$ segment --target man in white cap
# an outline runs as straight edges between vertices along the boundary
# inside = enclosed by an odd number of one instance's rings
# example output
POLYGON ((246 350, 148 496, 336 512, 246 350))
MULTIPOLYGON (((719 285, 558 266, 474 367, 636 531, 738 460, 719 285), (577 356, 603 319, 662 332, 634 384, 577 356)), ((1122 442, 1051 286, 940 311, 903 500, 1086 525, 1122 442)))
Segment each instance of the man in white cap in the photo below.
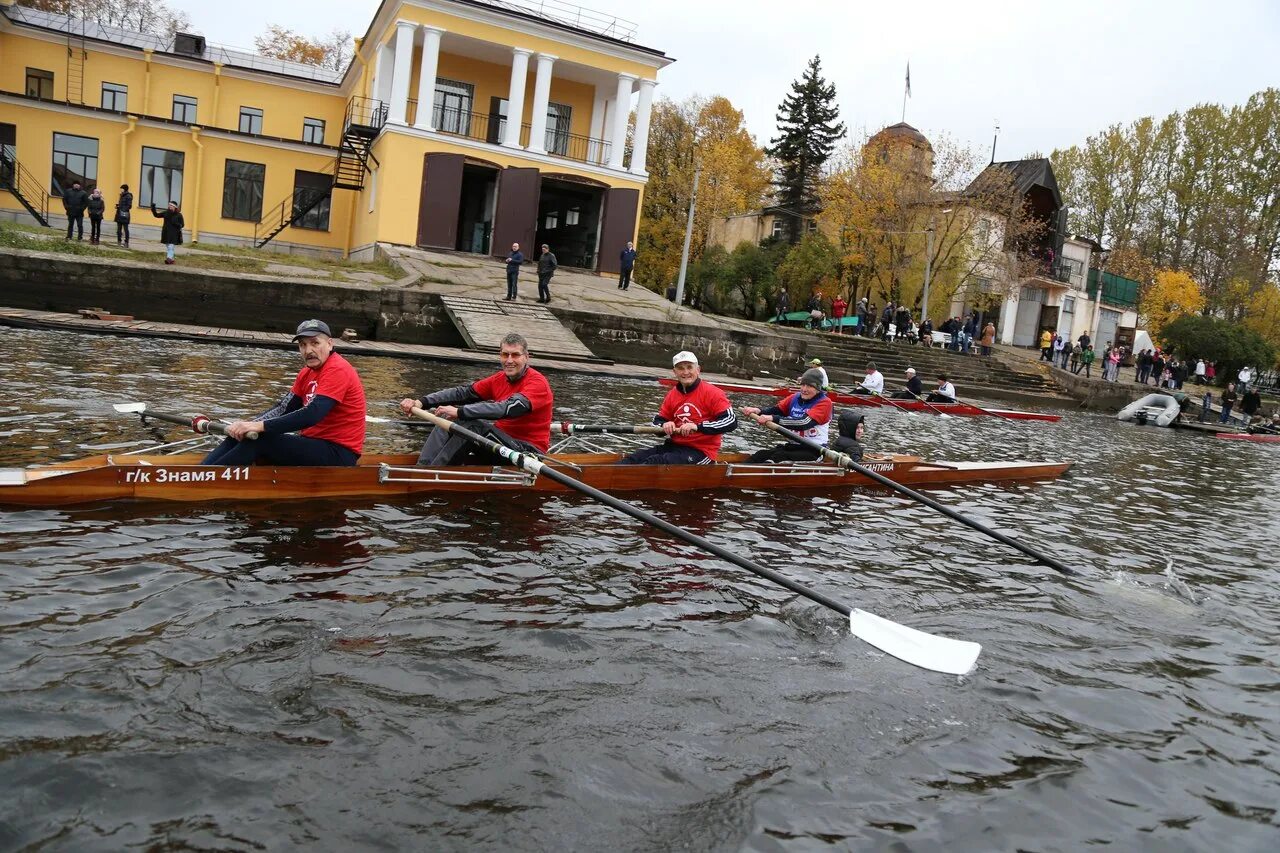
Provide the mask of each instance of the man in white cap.
POLYGON ((905 388, 897 392, 894 396, 895 399, 920 399, 924 393, 922 381, 918 377, 914 368, 908 367, 905 372, 907 378, 905 388))
POLYGON ((696 354, 683 350, 673 357, 673 372, 678 382, 667 394, 652 424, 662 427, 667 437, 662 445, 637 451, 619 461, 623 464, 709 464, 715 461, 724 434, 736 428, 737 420, 729 400, 721 389, 700 379, 700 366, 696 354))
POLYGON ((334 350, 330 329, 323 321, 312 319, 300 323, 293 339, 304 362, 287 397, 281 404, 252 421, 235 421, 226 426, 227 438, 202 461, 207 465, 245 466, 262 459, 279 466, 354 466, 361 455, 365 436, 366 401, 361 381, 353 366, 334 350))
POLYGON ((815 357, 810 359, 806 364, 807 369, 817 369, 821 375, 823 384, 822 388, 826 390, 830 388, 830 381, 828 375, 823 367, 820 359, 815 357))

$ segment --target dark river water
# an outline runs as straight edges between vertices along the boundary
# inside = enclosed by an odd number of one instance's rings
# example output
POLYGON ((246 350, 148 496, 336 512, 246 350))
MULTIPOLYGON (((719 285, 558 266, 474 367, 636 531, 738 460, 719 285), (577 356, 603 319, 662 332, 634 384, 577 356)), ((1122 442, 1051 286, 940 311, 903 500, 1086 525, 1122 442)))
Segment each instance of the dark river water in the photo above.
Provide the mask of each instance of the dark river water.
MULTIPOLYGON (((960 678, 915 669, 851 637, 834 614, 581 497, 511 493, 392 502, 183 505, 104 504, 0 514, 0 850, 817 850, 1274 850, 1280 848, 1280 599, 1276 541, 1280 526, 1280 447, 1221 441, 1069 411, 1059 424, 872 413, 869 447, 951 460, 1075 459, 1075 470, 1053 484, 939 490, 938 499, 1086 568, 1086 578, 1067 579, 924 508, 887 493, 638 495, 633 502, 845 602, 925 630, 984 644, 977 668, 960 678)), ((0 464, 9 467, 145 446, 153 439, 109 404, 132 399, 225 417, 260 412, 289 385, 297 357, 283 351, 0 329, 0 464)), ((662 397, 656 384, 553 374, 559 420, 645 422, 662 397)), ((483 375, 480 369, 357 357, 373 413, 394 417, 393 399, 483 375)), ((420 436, 390 424, 371 428, 368 450, 413 450, 420 436)), ((736 448, 772 442, 753 425, 730 437, 736 448)))

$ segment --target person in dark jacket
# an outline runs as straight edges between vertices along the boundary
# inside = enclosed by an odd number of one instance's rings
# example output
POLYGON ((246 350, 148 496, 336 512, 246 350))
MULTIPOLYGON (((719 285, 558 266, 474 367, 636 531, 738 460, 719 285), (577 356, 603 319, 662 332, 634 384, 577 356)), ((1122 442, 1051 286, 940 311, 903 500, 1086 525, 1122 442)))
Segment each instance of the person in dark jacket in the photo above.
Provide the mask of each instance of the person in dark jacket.
POLYGON ((182 244, 182 230, 185 226, 185 222, 176 202, 171 201, 165 211, 158 211, 153 202, 151 206, 151 211, 154 216, 163 220, 161 231, 161 241, 166 247, 166 255, 165 264, 171 265, 175 263, 175 254, 176 246, 182 244))
POLYGON ((117 244, 128 248, 130 237, 129 227, 131 218, 131 212, 133 205, 133 196, 127 184, 122 184, 120 188, 121 192, 115 207, 114 220, 116 224, 117 236, 117 244))
POLYGON ((79 181, 74 181, 71 190, 63 192, 63 202, 68 221, 66 240, 71 239, 73 228, 76 232, 78 241, 83 239, 83 216, 88 203, 88 194, 82 189, 79 181))
POLYGON ((91 228, 91 244, 98 245, 100 241, 101 227, 105 212, 105 201, 99 188, 95 188, 90 195, 87 204, 87 210, 89 215, 91 228))
POLYGON ((542 244, 541 249, 541 254, 538 260, 538 286, 539 294, 538 303, 550 303, 549 283, 558 266, 558 262, 555 256, 550 250, 548 244, 542 244))
POLYGON ((513 243, 509 254, 505 260, 506 266, 507 292, 506 301, 515 301, 517 297, 520 266, 525 260, 518 243, 513 243))
POLYGON ((620 255, 620 266, 619 289, 628 290, 637 253, 632 242, 629 241, 620 255))
POLYGON ((861 442, 865 434, 865 415, 857 414, 850 409, 845 409, 840 415, 837 422, 838 436, 831 444, 831 449, 847 455, 855 462, 860 462, 863 457, 863 450, 861 442))

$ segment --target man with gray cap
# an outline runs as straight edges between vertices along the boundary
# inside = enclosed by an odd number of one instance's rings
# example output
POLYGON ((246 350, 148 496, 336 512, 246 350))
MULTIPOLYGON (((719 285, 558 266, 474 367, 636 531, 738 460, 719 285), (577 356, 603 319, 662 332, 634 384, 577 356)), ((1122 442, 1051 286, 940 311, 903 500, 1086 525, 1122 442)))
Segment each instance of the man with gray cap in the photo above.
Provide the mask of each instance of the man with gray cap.
POLYGON ((724 433, 736 429, 737 421, 732 406, 722 390, 700 379, 700 366, 696 354, 683 350, 673 357, 673 369, 677 382, 666 396, 652 424, 662 427, 667 438, 662 445, 637 451, 620 460, 621 464, 709 464, 715 461, 724 433))
POLYGON ((362 452, 365 433, 366 401, 361 381, 353 366, 334 350, 330 329, 323 321, 312 319, 300 323, 293 339, 304 362, 289 393, 279 405, 251 421, 234 421, 226 426, 227 438, 202 461, 206 465, 244 466, 262 460, 281 466, 355 466, 362 452))
MULTIPOLYGON (((761 424, 773 422, 825 447, 829 440, 829 427, 833 412, 832 399, 821 389, 821 375, 817 369, 809 369, 800 377, 800 390, 770 408, 744 407, 741 411, 761 424)), ((749 462, 817 461, 822 455, 809 447, 788 440, 780 445, 758 451, 750 457, 749 462)))

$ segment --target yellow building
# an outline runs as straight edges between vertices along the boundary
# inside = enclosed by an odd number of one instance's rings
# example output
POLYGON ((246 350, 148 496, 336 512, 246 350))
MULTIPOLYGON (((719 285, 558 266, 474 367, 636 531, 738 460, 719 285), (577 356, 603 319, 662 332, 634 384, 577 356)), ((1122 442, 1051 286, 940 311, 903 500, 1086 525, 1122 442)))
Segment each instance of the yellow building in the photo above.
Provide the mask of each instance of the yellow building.
POLYGON ((531 258, 536 244, 547 243, 564 265, 614 272, 624 243, 635 238, 643 189, 650 113, 657 72, 671 62, 662 52, 634 44, 634 24, 557 3, 553 14, 536 0, 383 0, 347 68, 342 73, 216 46, 188 33, 167 40, 0 2, 0 216, 64 223, 61 193, 74 180, 103 189, 109 221, 122 183, 135 193, 134 232, 153 237, 159 224, 145 208, 180 202, 191 240, 371 257, 377 242, 505 256, 516 241, 531 258))

